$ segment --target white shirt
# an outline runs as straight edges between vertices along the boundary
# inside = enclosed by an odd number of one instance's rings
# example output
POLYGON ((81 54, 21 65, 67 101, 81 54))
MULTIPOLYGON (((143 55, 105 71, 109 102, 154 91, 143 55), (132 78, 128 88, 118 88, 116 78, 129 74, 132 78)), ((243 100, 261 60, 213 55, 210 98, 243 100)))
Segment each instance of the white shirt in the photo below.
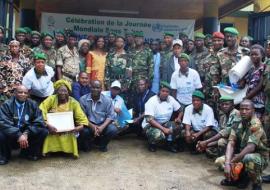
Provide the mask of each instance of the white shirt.
MULTIPOLYGON (((156 121, 161 124, 162 124, 170 120, 171 117, 173 112, 179 110, 181 106, 180 105, 172 96, 168 96, 167 101, 160 101, 160 99, 157 94, 148 100, 145 105, 145 115, 152 116, 153 116, 156 121)), ((142 125, 143 129, 148 123, 146 121, 146 119, 144 119, 142 125)))
POLYGON ((188 105, 192 103, 192 93, 197 89, 203 88, 202 87, 200 77, 197 71, 193 69, 189 68, 188 73, 188 75, 186 76, 178 71, 180 70, 175 71, 172 75, 170 84, 171 88, 177 90, 177 98, 179 102, 185 105, 188 105))
POLYGON ((178 60, 178 59, 175 55, 174 57, 174 65, 175 71, 179 71, 180 67, 178 60))
POLYGON ((188 106, 185 109, 183 120, 183 124, 191 125, 193 130, 196 131, 200 131, 206 127, 213 126, 213 129, 218 130, 218 126, 217 122, 214 118, 214 114, 212 108, 206 104, 203 104, 203 108, 200 113, 202 114, 197 113, 193 113, 194 108, 192 104, 188 106))
POLYGON ((55 73, 54 73, 53 69, 49 66, 45 65, 45 70, 47 74, 48 75, 43 75, 39 78, 37 78, 34 68, 30 69, 23 78, 22 84, 29 90, 30 90, 30 94, 31 94, 38 97, 46 97, 52 95, 54 91, 53 83, 51 80, 54 76, 55 73))

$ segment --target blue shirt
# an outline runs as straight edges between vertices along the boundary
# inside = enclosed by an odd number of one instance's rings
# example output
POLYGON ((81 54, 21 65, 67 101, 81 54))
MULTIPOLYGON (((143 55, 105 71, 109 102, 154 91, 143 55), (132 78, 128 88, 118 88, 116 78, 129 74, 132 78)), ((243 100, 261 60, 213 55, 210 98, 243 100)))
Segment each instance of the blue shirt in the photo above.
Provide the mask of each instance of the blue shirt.
POLYGON ((154 70, 153 77, 152 88, 151 90, 155 93, 157 94, 159 90, 160 75, 159 71, 160 63, 161 58, 160 60, 160 53, 155 53, 153 59, 154 57, 154 70))
POLYGON ((80 98, 85 95, 89 93, 91 92, 89 91, 91 91, 89 86, 88 85, 86 86, 81 85, 79 82, 74 82, 72 85, 72 94, 71 96, 77 100, 78 102, 80 98))

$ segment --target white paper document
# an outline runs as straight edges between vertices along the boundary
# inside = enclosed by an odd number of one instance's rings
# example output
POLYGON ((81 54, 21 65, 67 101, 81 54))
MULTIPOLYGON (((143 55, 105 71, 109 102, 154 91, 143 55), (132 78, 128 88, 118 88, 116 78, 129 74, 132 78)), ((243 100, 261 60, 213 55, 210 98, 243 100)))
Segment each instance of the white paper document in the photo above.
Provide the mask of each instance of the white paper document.
POLYGON ((57 132, 65 132, 73 130, 75 127, 74 125, 73 112, 60 112, 56 113, 48 113, 47 115, 47 119, 48 123, 57 129, 57 132))

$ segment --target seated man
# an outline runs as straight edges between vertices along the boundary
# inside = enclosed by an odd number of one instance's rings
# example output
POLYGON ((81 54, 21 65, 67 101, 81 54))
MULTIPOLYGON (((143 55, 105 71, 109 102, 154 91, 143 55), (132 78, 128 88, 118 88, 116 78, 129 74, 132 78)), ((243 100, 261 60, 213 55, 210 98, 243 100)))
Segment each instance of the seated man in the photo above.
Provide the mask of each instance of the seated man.
POLYGON ((229 138, 231 128, 237 128, 239 124, 241 121, 240 112, 236 109, 234 107, 234 99, 230 96, 221 96, 220 99, 220 106, 221 110, 224 114, 221 115, 219 119, 219 123, 220 131, 214 136, 209 139, 203 141, 199 141, 197 145, 197 149, 198 151, 202 151, 206 149, 206 153, 210 156, 221 156, 225 154, 226 148, 228 141, 228 136, 229 138), (218 147, 218 151, 214 151, 217 149, 214 147, 218 147))
POLYGON ((87 94, 80 98, 80 103, 89 121, 89 128, 86 128, 89 130, 92 140, 95 138, 98 138, 100 147, 100 151, 105 152, 107 151, 107 146, 110 140, 116 135, 118 131, 115 125, 112 124, 112 123, 114 119, 114 110, 113 105, 111 99, 102 94, 101 95, 102 87, 102 83, 97 80, 93 80, 95 81, 91 81, 91 93, 87 94))
POLYGON ((253 103, 249 100, 244 100, 240 105, 240 112, 242 120, 237 129, 232 128, 230 133, 229 140, 226 151, 225 160, 225 166, 224 170, 226 178, 221 181, 221 185, 230 186, 235 185, 241 188, 247 187, 250 178, 253 184, 252 190, 261 190, 261 175, 263 170, 267 167, 269 159, 269 150, 267 147, 267 139, 261 123, 259 119, 255 116, 254 111, 254 107, 253 103), (233 169, 236 163, 242 163, 244 167, 239 180, 234 180, 233 169))
POLYGON ((180 124, 182 116, 181 107, 179 103, 170 95, 170 85, 166 82, 162 81, 160 87, 159 94, 154 96, 149 99, 145 105, 145 118, 143 121, 142 126, 146 134, 148 140, 149 146, 149 151, 154 152, 156 151, 156 147, 157 143, 166 141, 168 150, 175 153, 177 151, 174 147, 173 143, 175 142, 176 138, 178 132, 180 132, 180 127, 177 127, 177 124, 180 124), (170 121, 173 114, 173 112, 178 112, 178 116, 174 121, 170 121))
POLYGON ((90 93, 90 85, 88 76, 86 72, 80 72, 79 75, 78 82, 73 82, 72 85, 72 94, 71 96, 77 100, 78 102, 79 100, 82 96, 87 94, 90 93))
POLYGON ((0 165, 7 164, 7 163, 11 156, 11 149, 16 148, 21 148, 21 156, 25 157, 31 160, 38 160, 41 152, 41 147, 48 133, 43 120, 41 112, 38 107, 36 103, 28 98, 28 91, 26 87, 21 85, 16 88, 15 92, 15 96, 6 101, 0 108, 0 165))
POLYGON ((118 128, 120 131, 124 130, 127 125, 126 120, 131 120, 132 117, 127 108, 122 97, 119 95, 121 91, 121 83, 117 80, 113 81, 110 88, 110 91, 105 91, 101 93, 108 97, 109 97, 112 101, 115 114, 115 119, 114 123, 118 128))
POLYGON ((217 123, 214 118, 214 114, 212 108, 206 104, 202 103, 205 98, 204 94, 200 91, 197 90, 193 92, 192 97, 192 104, 186 107, 184 114, 183 120, 184 130, 182 134, 185 138, 185 142, 186 142, 191 151, 191 153, 197 153, 195 149, 196 145, 199 140, 204 140, 209 138, 215 135, 217 130, 217 123))

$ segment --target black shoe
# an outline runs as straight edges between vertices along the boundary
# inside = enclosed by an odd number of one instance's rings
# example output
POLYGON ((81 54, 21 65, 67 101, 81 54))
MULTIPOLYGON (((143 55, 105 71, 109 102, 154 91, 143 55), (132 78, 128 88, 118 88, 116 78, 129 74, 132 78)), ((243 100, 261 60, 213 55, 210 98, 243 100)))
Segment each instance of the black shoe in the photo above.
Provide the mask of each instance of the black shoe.
POLYGON ((247 173, 246 172, 242 172, 240 175, 240 177, 238 181, 237 188, 242 189, 246 189, 248 186, 250 182, 250 179, 247 173))
POLYGON ((253 190, 262 190, 261 184, 253 184, 252 189, 253 190))
POLYGON ((265 183, 270 183, 270 175, 266 175, 268 176, 262 176, 262 182, 265 183))
POLYGON ((6 159, 0 159, 0 165, 6 165, 8 162, 6 159))
POLYGON ((31 161, 36 161, 40 159, 40 157, 35 155, 31 155, 27 156, 27 159, 31 161))
POLYGON ((156 152, 157 149, 155 144, 149 144, 148 149, 150 152, 156 152))
POLYGON ((220 185, 225 186, 237 186, 237 182, 233 181, 228 181, 227 179, 223 179, 220 183, 220 185))
POLYGON ((108 150, 107 146, 103 146, 99 148, 99 151, 102 152, 107 152, 108 150))
POLYGON ((177 153, 177 150, 174 146, 172 142, 168 142, 167 145, 167 150, 173 153, 177 153))

